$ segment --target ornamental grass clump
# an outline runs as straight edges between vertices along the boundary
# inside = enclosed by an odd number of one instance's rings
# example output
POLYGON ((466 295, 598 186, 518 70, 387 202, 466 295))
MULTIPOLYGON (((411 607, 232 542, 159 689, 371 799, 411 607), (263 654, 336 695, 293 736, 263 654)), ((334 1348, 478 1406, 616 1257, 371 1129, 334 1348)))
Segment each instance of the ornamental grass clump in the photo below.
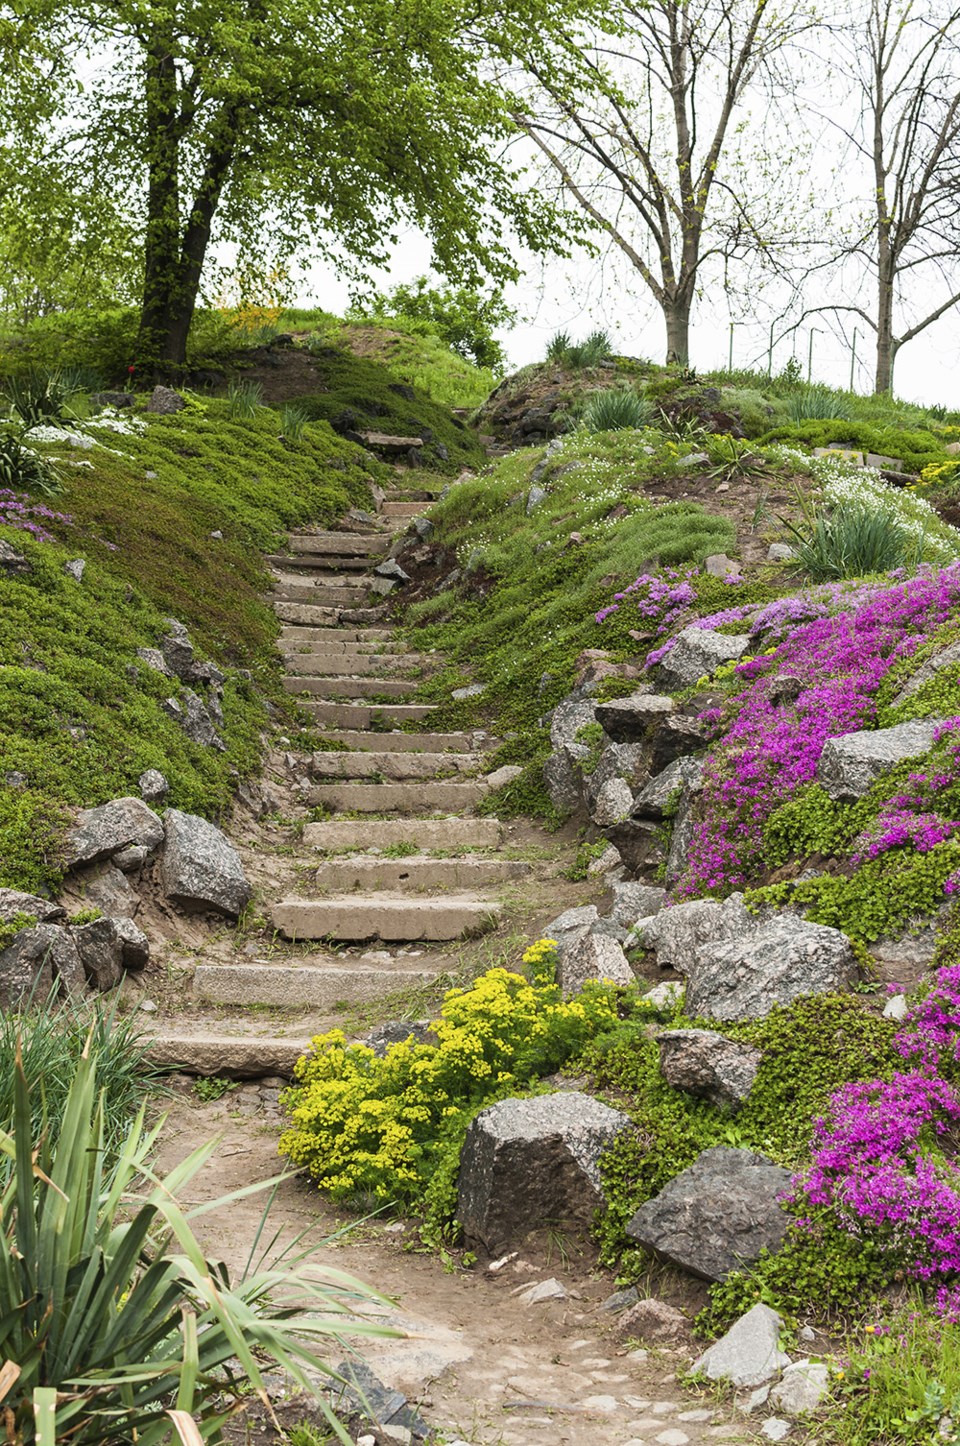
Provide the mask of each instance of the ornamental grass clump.
POLYGON ((297 1063, 294 1086, 285 1095, 290 1125, 280 1142, 281 1153, 309 1172, 320 1188, 337 1200, 421 1207, 427 1187, 448 1156, 456 1159, 469 1121, 482 1105, 519 1093, 578 1053, 588 1039, 618 1023, 615 989, 590 985, 576 999, 565 1001, 552 980, 557 948, 551 941, 538 941, 524 957, 533 981, 501 968, 490 969, 468 988, 448 991, 432 1031, 437 1043, 402 1042, 389 1047, 381 1059, 366 1044, 347 1044, 343 1032, 336 1029, 313 1040, 311 1053, 297 1063))
POLYGON ((581 419, 582 425, 586 431, 593 433, 633 429, 638 430, 650 424, 653 413, 652 408, 646 398, 633 391, 616 388, 610 388, 592 394, 584 407, 581 419))

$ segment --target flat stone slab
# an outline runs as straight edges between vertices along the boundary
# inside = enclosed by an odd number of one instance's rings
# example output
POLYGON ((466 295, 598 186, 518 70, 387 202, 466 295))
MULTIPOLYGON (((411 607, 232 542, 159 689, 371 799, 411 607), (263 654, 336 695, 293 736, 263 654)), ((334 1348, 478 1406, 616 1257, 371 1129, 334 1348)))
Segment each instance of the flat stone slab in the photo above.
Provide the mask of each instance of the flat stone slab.
POLYGON ((307 604, 319 609, 329 610, 344 607, 357 607, 369 592, 369 584, 358 585, 314 583, 302 579, 277 582, 270 599, 276 604, 307 604))
POLYGON ((469 810, 486 796, 488 789, 483 780, 456 783, 438 782, 365 784, 361 783, 318 784, 305 790, 308 806, 323 806, 339 812, 378 813, 416 813, 449 811, 458 812, 469 810))
POLYGON ((469 753, 420 753, 411 751, 381 752, 371 750, 354 752, 324 751, 313 753, 309 760, 309 772, 311 777, 318 780, 333 779, 358 779, 379 777, 387 781, 401 781, 417 779, 435 779, 440 775, 477 773, 481 769, 483 761, 481 755, 469 753))
POLYGON ((394 992, 427 986, 450 965, 448 960, 438 958, 428 967, 364 967, 343 967, 334 963, 328 966, 253 964, 199 965, 194 973, 193 992, 196 997, 207 1002, 241 1007, 255 1005, 289 1008, 332 1009, 342 1003, 352 1004, 379 1001, 394 992))
POLYGON ((297 1059, 310 1051, 310 1038, 275 1038, 258 1036, 242 1037, 212 1033, 194 1034, 165 1031, 163 1035, 152 1036, 146 1043, 147 1055, 152 1065, 201 1076, 221 1076, 240 1079, 252 1079, 273 1076, 292 1078, 297 1059))
POLYGON ((502 826, 498 820, 491 818, 468 819, 452 817, 437 819, 384 820, 345 820, 306 824, 302 838, 306 846, 330 852, 353 852, 376 848, 381 849, 408 842, 422 851, 440 849, 497 848, 501 842, 502 826))
POLYGON ((410 503, 394 501, 385 501, 382 505, 380 511, 381 516, 387 518, 406 519, 424 515, 431 503, 410 503))
POLYGON ((369 698, 395 700, 409 698, 416 690, 417 680, 405 680, 387 677, 326 676, 287 675, 282 680, 285 692, 296 694, 307 694, 320 698, 353 700, 369 698))
POLYGON ((375 746, 382 746, 382 735, 388 727, 409 722, 426 722, 436 710, 436 705, 380 704, 358 704, 303 698, 298 704, 315 719, 318 725, 335 729, 370 729, 368 736, 375 746))
POLYGON ((335 675, 372 676, 383 674, 417 675, 423 672, 427 660, 414 654, 378 654, 320 650, 321 645, 310 645, 310 651, 286 650, 284 656, 288 673, 304 676, 331 676, 335 675))
POLYGON ((832 799, 853 800, 864 796, 877 778, 901 762, 928 753, 933 746, 935 732, 943 720, 928 719, 903 723, 890 728, 856 732, 828 740, 822 752, 817 769, 818 780, 832 799))
POLYGON ((271 912, 273 925, 284 937, 295 940, 330 939, 360 941, 379 938, 385 941, 447 941, 481 933, 495 926, 502 908, 496 901, 461 898, 424 898, 408 899, 371 895, 327 900, 285 900, 275 905, 271 912))
POLYGON ((292 534, 289 539, 289 551, 295 554, 309 553, 335 555, 378 555, 387 550, 388 539, 384 536, 374 533, 356 533, 324 532, 312 534, 292 534))
POLYGON ((533 1229, 551 1223, 587 1225, 603 1200, 598 1163, 601 1155, 623 1131, 633 1128, 627 1116, 582 1092, 568 1091, 533 1098, 505 1100, 483 1109, 469 1127, 461 1154, 457 1215, 468 1242, 493 1255, 521 1240, 533 1229))
MULTIPOLYGON (((358 628, 291 623, 280 627, 280 646, 302 642, 325 642, 333 649, 340 646, 347 650, 375 650, 393 638, 392 630, 384 628, 358 628)), ((402 651, 402 647, 394 643, 394 651, 402 651)))
POLYGON ((428 891, 434 889, 463 889, 489 887, 522 877, 530 871, 530 864, 521 861, 477 858, 435 859, 428 856, 412 856, 401 859, 362 858, 322 863, 314 876, 317 886, 325 890, 343 892, 382 890, 428 891))
MULTIPOLYGON (((390 753, 409 752, 430 754, 457 753, 465 754, 474 752, 482 740, 475 735, 467 733, 433 733, 411 734, 397 732, 383 733, 344 728, 328 730, 324 735, 332 742, 340 743, 352 751, 368 751, 379 752, 386 748, 390 753)), ((486 749, 494 748, 494 740, 482 741, 486 749)))

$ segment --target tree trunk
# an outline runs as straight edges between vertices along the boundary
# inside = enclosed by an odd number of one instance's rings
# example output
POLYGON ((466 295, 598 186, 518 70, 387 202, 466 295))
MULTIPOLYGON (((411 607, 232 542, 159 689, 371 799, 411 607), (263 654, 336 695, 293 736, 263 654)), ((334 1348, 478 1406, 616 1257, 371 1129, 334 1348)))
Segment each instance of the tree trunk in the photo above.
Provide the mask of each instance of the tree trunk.
POLYGON ((686 367, 689 362, 689 344, 690 304, 688 300, 664 300, 662 307, 666 329, 666 364, 674 363, 686 367))
POLYGON ((896 344, 893 334, 893 307, 894 287, 893 276, 887 273, 887 268, 881 264, 878 277, 878 296, 875 389, 876 394, 892 393, 896 344))

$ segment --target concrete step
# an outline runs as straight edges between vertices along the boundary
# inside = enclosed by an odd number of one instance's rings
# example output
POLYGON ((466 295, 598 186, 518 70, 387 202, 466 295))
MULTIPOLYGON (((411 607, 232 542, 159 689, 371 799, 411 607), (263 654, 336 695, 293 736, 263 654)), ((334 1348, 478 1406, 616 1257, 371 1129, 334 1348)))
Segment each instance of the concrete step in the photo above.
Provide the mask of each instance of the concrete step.
POLYGON ((151 1037, 147 1044, 147 1054, 151 1063, 159 1067, 195 1075, 250 1079, 272 1076, 291 1078, 298 1059, 310 1050, 310 1037, 267 1037, 255 1034, 243 1035, 221 1033, 214 1031, 195 1033, 164 1027, 163 1032, 151 1037))
POLYGON ((316 751, 309 758, 309 775, 316 780, 333 779, 364 779, 377 775, 388 781, 436 778, 441 775, 477 773, 482 767, 483 759, 480 754, 460 753, 417 753, 409 751, 359 751, 353 752, 316 751))
POLYGON ((496 745, 494 740, 483 734, 455 733, 414 733, 361 731, 357 729, 328 729, 323 736, 331 742, 341 743, 351 750, 370 751, 408 752, 427 754, 467 753, 492 750, 496 745))
MULTIPOLYGON (((280 645, 317 642, 326 643, 333 651, 342 647, 346 650, 374 650, 393 639, 392 630, 385 628, 344 628, 335 626, 286 624, 280 628, 280 645)), ((403 651, 405 644, 395 641, 392 645, 395 651, 403 651)))
POLYGON ((319 889, 332 892, 395 890, 426 892, 435 889, 454 889, 467 890, 492 886, 522 877, 530 871, 530 864, 521 861, 469 857, 439 860, 425 855, 417 855, 399 859, 365 857, 321 863, 314 878, 319 889))
POLYGON ((343 556, 378 556, 387 550, 388 538, 382 534, 338 532, 319 532, 307 534, 292 534, 289 539, 290 553, 301 554, 343 556))
POLYGON ((280 622, 297 625, 324 626, 354 625, 361 626, 378 623, 383 617, 385 610, 383 605, 359 607, 339 605, 327 606, 297 601, 274 600, 273 605, 274 611, 280 622))
POLYGON ((368 730, 373 747, 381 747, 385 738, 393 739, 394 735, 388 732, 389 728, 411 722, 418 723, 427 721, 436 710, 436 705, 351 704, 304 697, 299 700, 302 708, 314 718, 319 727, 335 729, 368 730))
POLYGON ((416 691, 417 681, 380 677, 363 678, 336 676, 287 676, 282 679, 284 691, 297 694, 303 693, 322 698, 341 698, 352 699, 375 698, 395 699, 408 698, 416 691))
POLYGON ((409 843, 422 851, 450 849, 477 849, 498 847, 502 837, 502 826, 498 820, 491 818, 450 818, 441 819, 375 820, 341 820, 307 824, 303 832, 304 846, 332 853, 348 853, 409 843))
POLYGON ((321 644, 306 645, 305 650, 285 649, 283 653, 287 672, 301 676, 334 676, 338 675, 369 676, 395 675, 421 676, 427 665, 437 660, 415 654, 365 653, 320 651, 321 644))
POLYGON ((357 586, 330 585, 318 586, 308 583, 286 582, 278 582, 271 595, 272 601, 282 603, 306 603, 325 608, 359 606, 366 598, 369 589, 367 585, 357 586))
POLYGON ((288 571, 308 572, 321 571, 365 572, 369 570, 371 559, 367 555, 349 556, 326 554, 317 555, 308 553, 294 554, 271 553, 266 555, 266 561, 271 567, 288 571))
POLYGON ((384 941, 449 941, 481 933, 495 926, 502 910, 498 902, 470 897, 433 899, 423 898, 410 899, 384 894, 322 900, 285 899, 274 906, 271 913, 274 928, 287 938, 296 940, 327 939, 362 941, 378 938, 384 941))
POLYGON ((430 504, 404 501, 384 501, 381 510, 381 516, 392 519, 406 520, 423 515, 430 504))
POLYGON ((305 790, 305 802, 312 807, 324 807, 337 812, 424 814, 439 812, 461 812, 471 809, 486 796, 488 789, 483 781, 467 782, 367 783, 335 783, 314 785, 305 790))
POLYGON ((193 988, 197 997, 211 1003, 331 1010, 342 1004, 378 1001, 397 991, 427 986, 450 965, 442 959, 432 964, 413 967, 418 961, 397 961, 397 967, 347 966, 338 961, 325 966, 268 964, 222 965, 201 965, 195 970, 193 988))

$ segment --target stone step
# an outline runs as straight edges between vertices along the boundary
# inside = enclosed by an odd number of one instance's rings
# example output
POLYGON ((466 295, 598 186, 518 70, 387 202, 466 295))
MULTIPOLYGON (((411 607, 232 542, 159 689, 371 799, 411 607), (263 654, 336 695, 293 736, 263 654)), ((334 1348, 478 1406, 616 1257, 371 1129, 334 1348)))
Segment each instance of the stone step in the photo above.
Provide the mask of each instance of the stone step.
POLYGON ((530 871, 530 864, 520 861, 470 857, 440 860, 421 855, 397 859, 365 857, 321 863, 314 879, 320 889, 335 892, 397 890, 426 892, 435 889, 457 889, 466 890, 491 886, 522 877, 530 871))
POLYGON ((476 773, 482 768, 483 760, 482 755, 471 753, 419 753, 408 751, 359 751, 353 752, 318 751, 309 756, 308 773, 313 779, 359 779, 379 776, 388 781, 435 778, 443 774, 461 774, 476 773))
POLYGON ((383 618, 385 609, 382 605, 358 608, 340 605, 326 606, 303 602, 278 600, 273 602, 274 613, 282 623, 323 627, 354 624, 360 626, 377 623, 383 618))
POLYGON ((150 1037, 146 1044, 147 1056, 154 1066, 195 1075, 250 1079, 272 1076, 291 1078, 298 1059, 310 1050, 310 1037, 270 1037, 221 1033, 215 1031, 195 1033, 164 1027, 163 1033, 150 1037))
POLYGON ((349 750, 370 751, 409 752, 426 754, 467 753, 492 750, 496 745, 495 740, 483 734, 453 733, 415 733, 363 731, 357 729, 330 729, 324 732, 325 739, 345 745, 349 750))
POLYGON ((319 651, 321 645, 315 643, 304 650, 284 649, 283 654, 287 671, 298 676, 337 676, 341 675, 364 676, 396 675, 416 677, 423 674, 428 663, 437 661, 418 654, 363 653, 319 651))
POLYGON ((486 796, 488 789, 482 779, 470 782, 364 783, 335 783, 314 785, 305 790, 305 801, 309 807, 324 807, 337 812, 380 813, 410 813, 460 812, 472 808, 486 796))
POLYGON ((350 699, 377 698, 394 699, 409 698, 416 691, 417 681, 380 677, 359 678, 338 676, 287 676, 282 679, 284 691, 297 694, 303 693, 320 698, 343 698, 350 699))
POLYGON ((435 962, 414 967, 416 961, 397 960, 397 967, 347 966, 339 961, 324 966, 267 964, 223 965, 199 965, 195 971, 193 986, 195 995, 206 1002, 244 1006, 264 1006, 334 1010, 340 1005, 379 1001, 398 991, 427 986, 449 967, 450 961, 438 958, 435 962))
MULTIPOLYGON (((392 630, 385 628, 345 628, 336 626, 285 624, 280 631, 280 643, 295 643, 324 642, 333 649, 343 646, 348 649, 374 649, 393 638, 392 630)), ((396 641, 392 647, 397 651, 402 651, 405 645, 396 641)))
POLYGON ((381 894, 322 900, 289 899, 276 904, 271 911, 273 925, 284 937, 295 940, 330 939, 349 941, 380 939, 384 941, 449 941, 484 932, 496 925, 502 908, 497 902, 470 897, 433 899, 423 897, 412 899, 381 894))
POLYGON ((383 739, 395 737, 388 730, 398 724, 427 722, 436 709, 436 705, 378 704, 353 704, 302 697, 299 701, 299 706, 312 716, 319 726, 333 729, 368 730, 374 747, 382 746, 383 739))
POLYGON ((319 607, 328 608, 358 606, 366 597, 369 589, 366 583, 359 587, 338 585, 320 586, 306 583, 302 584, 295 582, 278 582, 271 595, 272 601, 282 603, 309 603, 319 607))
POLYGON ((291 553, 302 554, 344 556, 373 556, 381 554, 387 549, 388 541, 384 534, 336 532, 319 532, 307 534, 292 534, 289 539, 289 549, 291 553))
POLYGON ((423 515, 429 503, 425 504, 403 501, 384 501, 381 510, 381 515, 386 518, 406 520, 423 515))
POLYGON ((340 820, 306 824, 303 833, 303 845, 332 853, 348 853, 409 843, 423 851, 432 850, 497 848, 502 840, 502 827, 499 820, 491 818, 450 818, 441 819, 377 820, 340 820))
POLYGON ((385 502, 407 502, 430 503, 439 497, 447 483, 439 483, 434 487, 422 486, 415 488, 392 487, 385 490, 385 502))
POLYGON ((293 572, 331 571, 366 572, 370 566, 370 558, 366 556, 346 556, 326 554, 288 554, 272 553, 266 555, 265 560, 271 567, 293 572))
POLYGON ((361 595, 369 589, 369 576, 365 573, 356 574, 345 571, 316 575, 308 570, 295 568, 289 569, 281 568, 272 570, 274 587, 293 586, 309 588, 313 592, 324 593, 333 588, 341 588, 361 595))

